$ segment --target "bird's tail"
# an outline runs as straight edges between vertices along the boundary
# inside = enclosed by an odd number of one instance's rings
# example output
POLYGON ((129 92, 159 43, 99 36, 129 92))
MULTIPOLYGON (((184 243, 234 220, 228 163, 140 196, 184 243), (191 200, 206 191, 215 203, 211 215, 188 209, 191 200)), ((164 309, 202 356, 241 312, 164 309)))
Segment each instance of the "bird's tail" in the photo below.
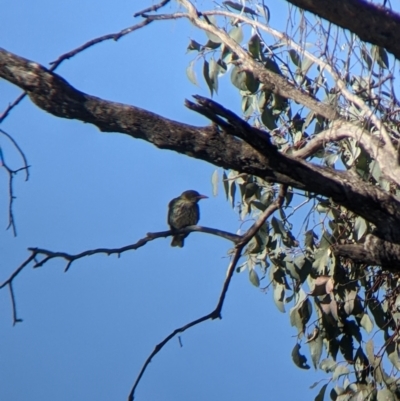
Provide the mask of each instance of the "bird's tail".
POLYGON ((177 235, 175 236, 173 236, 171 244, 172 247, 178 247, 182 248, 184 245, 184 237, 177 235))

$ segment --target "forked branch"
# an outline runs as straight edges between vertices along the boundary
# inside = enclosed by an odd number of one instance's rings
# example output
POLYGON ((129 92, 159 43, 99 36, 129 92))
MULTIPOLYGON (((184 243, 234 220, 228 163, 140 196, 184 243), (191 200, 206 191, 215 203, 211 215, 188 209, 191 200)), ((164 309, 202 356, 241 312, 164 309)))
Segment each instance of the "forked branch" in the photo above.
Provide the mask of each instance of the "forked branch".
POLYGON ((258 219, 249 229, 246 233, 244 233, 236 243, 235 250, 230 262, 217 305, 213 311, 201 317, 190 322, 185 325, 174 330, 159 343, 155 347, 146 360, 141 369, 135 381, 131 391, 128 397, 128 401, 133 401, 134 397, 135 391, 142 377, 151 361, 161 350, 168 342, 178 334, 183 332, 207 320, 222 319, 221 313, 226 295, 234 272, 237 264, 241 256, 243 249, 254 236, 269 217, 282 206, 286 195, 287 187, 282 185, 278 197, 261 215, 258 219))

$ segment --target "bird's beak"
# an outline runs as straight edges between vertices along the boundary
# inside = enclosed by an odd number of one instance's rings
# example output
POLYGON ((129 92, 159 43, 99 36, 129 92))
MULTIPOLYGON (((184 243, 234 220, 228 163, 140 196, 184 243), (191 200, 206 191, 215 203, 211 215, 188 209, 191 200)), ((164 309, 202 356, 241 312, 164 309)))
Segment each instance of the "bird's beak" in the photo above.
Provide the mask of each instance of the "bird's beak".
POLYGON ((207 199, 208 197, 209 196, 202 195, 198 195, 197 198, 198 200, 203 199, 207 199))

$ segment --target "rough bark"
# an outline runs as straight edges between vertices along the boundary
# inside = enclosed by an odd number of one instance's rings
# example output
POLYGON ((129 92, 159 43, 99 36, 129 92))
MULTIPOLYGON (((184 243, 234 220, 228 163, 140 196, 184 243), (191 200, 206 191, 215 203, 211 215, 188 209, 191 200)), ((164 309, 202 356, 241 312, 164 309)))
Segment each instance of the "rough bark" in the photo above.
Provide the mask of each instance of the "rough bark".
POLYGON ((373 235, 369 234, 363 244, 342 245, 334 247, 334 253, 338 256, 346 257, 354 261, 370 265, 377 265, 382 266, 383 269, 391 271, 398 271, 400 268, 400 245, 385 241, 373 235))
POLYGON ((58 117, 80 120, 94 125, 104 132, 117 132, 126 134, 132 137, 145 140, 160 148, 173 150, 192 157, 204 160, 215 165, 255 175, 271 181, 284 184, 331 198, 337 203, 356 213, 375 225, 380 236, 386 240, 400 243, 400 203, 397 198, 366 182, 350 172, 343 172, 317 166, 303 160, 280 153, 269 141, 260 139, 261 131, 255 129, 216 103, 199 98, 197 105, 192 108, 206 115, 215 122, 220 121, 220 128, 216 125, 201 127, 196 127, 167 119, 148 111, 136 107, 104 100, 84 93, 76 89, 58 75, 35 63, 0 49, 0 76, 27 91, 32 101, 41 108, 58 117))
POLYGON ((387 8, 362 0, 286 0, 300 8, 313 13, 341 27, 349 30, 359 36, 361 40, 383 47, 400 60, 400 15, 387 8))

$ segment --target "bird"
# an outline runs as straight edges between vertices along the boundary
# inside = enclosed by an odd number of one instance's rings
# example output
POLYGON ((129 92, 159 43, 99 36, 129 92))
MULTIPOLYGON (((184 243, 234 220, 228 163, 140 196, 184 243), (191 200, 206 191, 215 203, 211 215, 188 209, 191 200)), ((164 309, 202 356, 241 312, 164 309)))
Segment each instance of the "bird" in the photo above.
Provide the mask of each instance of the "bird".
MULTIPOLYGON (((178 230, 188 226, 195 225, 197 224, 200 218, 200 213, 198 203, 199 200, 208 198, 207 196, 199 194, 196 190, 188 190, 183 192, 180 196, 171 200, 168 206, 168 223, 172 231, 173 230, 178 230)), ((174 235, 172 239, 171 246, 176 247, 184 247, 184 240, 188 235, 188 233, 182 234, 174 235)))

